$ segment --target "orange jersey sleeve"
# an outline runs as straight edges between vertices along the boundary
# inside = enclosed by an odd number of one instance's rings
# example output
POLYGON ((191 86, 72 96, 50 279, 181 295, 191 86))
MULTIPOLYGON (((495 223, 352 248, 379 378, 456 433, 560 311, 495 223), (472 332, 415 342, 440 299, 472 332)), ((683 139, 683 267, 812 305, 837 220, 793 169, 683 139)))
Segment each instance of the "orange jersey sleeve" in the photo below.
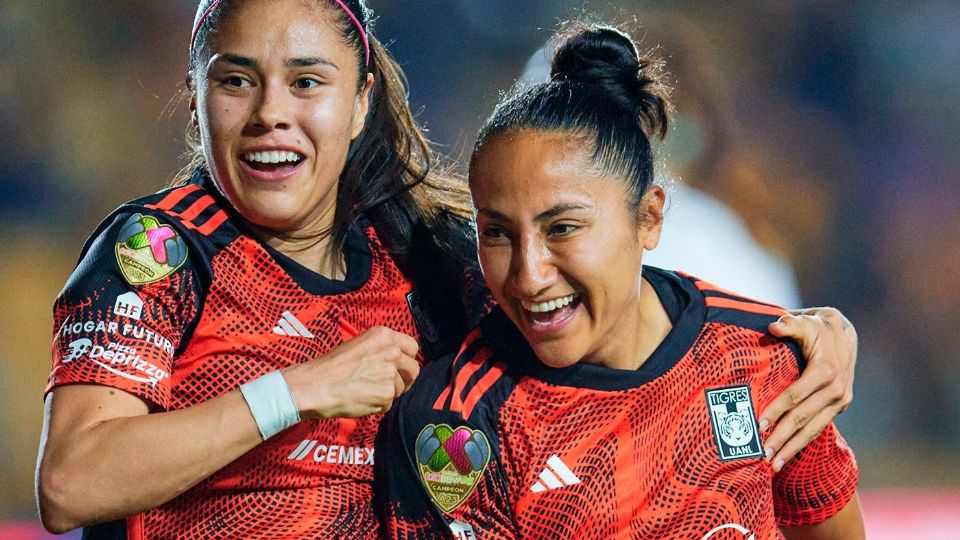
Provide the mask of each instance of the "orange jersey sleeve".
POLYGON ((190 264, 187 243, 166 218, 148 213, 127 212, 116 214, 104 223, 85 248, 77 267, 55 302, 51 373, 48 382, 47 391, 66 384, 83 383, 111 386, 138 396, 161 408, 169 407, 174 354, 198 313, 200 302, 195 275, 190 264))
POLYGON ((858 471, 854 454, 832 422, 817 438, 806 447, 773 478, 774 506, 778 524, 782 526, 796 526, 820 523, 839 512, 852 498, 856 490, 858 479, 858 471))

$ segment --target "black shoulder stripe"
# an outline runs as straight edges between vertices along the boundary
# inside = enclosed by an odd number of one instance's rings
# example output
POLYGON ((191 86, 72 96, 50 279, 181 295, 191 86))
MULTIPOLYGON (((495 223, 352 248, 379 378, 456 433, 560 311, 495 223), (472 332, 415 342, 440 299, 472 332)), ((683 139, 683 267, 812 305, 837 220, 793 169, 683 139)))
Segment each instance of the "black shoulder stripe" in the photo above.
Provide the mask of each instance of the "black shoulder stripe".
POLYGON ((769 314, 758 313, 727 308, 719 308, 711 307, 707 309, 706 318, 708 322, 733 325, 763 333, 767 333, 767 328, 769 324, 777 320, 780 316, 769 314))
POLYGON ((447 384, 442 392, 437 398, 434 404, 434 409, 439 410, 451 410, 454 397, 457 391, 456 384, 457 377, 459 373, 466 365, 483 347, 482 340, 478 338, 478 333, 475 331, 466 338, 468 341, 458 354, 451 360, 445 378, 447 384))
POLYGON ((485 346, 485 342, 486 340, 472 332, 466 338, 467 342, 465 347, 456 355, 452 366, 454 370, 458 371, 461 369, 475 357, 485 346))
POLYGON ((723 298, 764 306, 778 309, 782 309, 781 306, 771 303, 764 302, 741 296, 735 294, 717 290, 703 289, 701 291, 704 297, 723 298))
POLYGON ((140 204, 149 209, 158 210, 175 214, 179 214, 186 211, 201 198, 205 196, 206 192, 200 185, 194 184, 187 184, 162 190, 153 195, 134 202, 140 204))

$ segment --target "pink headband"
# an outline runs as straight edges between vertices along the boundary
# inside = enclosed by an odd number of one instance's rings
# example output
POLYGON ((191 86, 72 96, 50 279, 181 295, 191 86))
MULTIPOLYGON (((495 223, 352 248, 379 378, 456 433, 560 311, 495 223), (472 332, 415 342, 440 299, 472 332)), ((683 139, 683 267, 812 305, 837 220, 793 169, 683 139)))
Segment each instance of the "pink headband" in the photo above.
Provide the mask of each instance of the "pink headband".
MULTIPOLYGON (((341 7, 358 30, 365 48, 365 65, 369 67, 370 53, 370 47, 367 35, 360 21, 342 0, 333 0, 337 5, 341 7)), ((192 57, 193 49, 197 35, 201 27, 210 14, 222 0, 213 0, 207 8, 196 19, 191 36, 190 47, 190 52, 192 57)))

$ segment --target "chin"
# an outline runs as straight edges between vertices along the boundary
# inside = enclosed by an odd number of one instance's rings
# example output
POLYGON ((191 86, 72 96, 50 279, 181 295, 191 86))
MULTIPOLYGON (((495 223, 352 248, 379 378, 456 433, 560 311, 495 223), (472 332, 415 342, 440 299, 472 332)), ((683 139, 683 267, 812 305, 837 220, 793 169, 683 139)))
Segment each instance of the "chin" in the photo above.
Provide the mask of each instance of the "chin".
POLYGON ((242 214, 245 218, 252 223, 259 226, 272 229, 283 230, 296 226, 303 218, 302 209, 289 204, 283 200, 259 200, 247 202, 245 210, 242 214))
POLYGON ((554 343, 547 345, 533 346, 534 351, 541 363, 551 368, 558 369, 565 368, 580 362, 581 356, 577 355, 571 355, 569 349, 563 347, 558 343, 554 343))

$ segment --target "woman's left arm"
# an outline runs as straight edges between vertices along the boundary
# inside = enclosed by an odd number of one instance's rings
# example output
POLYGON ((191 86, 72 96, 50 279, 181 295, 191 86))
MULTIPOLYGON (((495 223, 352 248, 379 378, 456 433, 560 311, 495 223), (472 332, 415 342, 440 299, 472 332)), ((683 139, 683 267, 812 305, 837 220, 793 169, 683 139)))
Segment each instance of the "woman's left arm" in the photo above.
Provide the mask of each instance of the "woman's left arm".
POLYGON ((765 430, 768 425, 776 426, 764 443, 766 454, 775 471, 779 471, 785 463, 811 442, 838 414, 844 411, 851 402, 857 351, 857 334, 853 326, 842 313, 832 307, 795 310, 769 326, 770 333, 777 337, 794 339, 799 344, 808 364, 800 378, 779 395, 761 414, 760 427, 765 430))

